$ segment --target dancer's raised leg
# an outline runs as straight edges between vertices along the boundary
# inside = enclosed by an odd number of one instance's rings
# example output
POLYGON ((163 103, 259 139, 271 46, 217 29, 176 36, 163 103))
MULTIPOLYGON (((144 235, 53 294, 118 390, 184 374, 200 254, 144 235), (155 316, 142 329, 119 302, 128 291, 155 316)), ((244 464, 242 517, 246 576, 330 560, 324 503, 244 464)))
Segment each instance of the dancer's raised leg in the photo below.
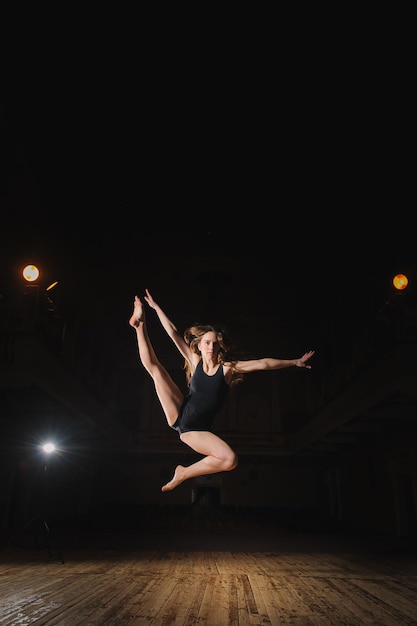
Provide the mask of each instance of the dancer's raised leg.
POLYGON ((147 332, 145 311, 142 303, 138 296, 135 296, 134 303, 134 310, 129 322, 130 325, 136 329, 139 353, 140 358, 143 365, 150 375, 154 378, 155 368, 162 367, 155 353, 147 332))
POLYGON ((143 365, 154 381, 155 389, 168 423, 171 427, 175 422, 184 398, 183 394, 157 357, 149 338, 147 330, 145 313, 143 304, 137 295, 134 301, 134 310, 129 323, 136 331, 139 356, 143 365))

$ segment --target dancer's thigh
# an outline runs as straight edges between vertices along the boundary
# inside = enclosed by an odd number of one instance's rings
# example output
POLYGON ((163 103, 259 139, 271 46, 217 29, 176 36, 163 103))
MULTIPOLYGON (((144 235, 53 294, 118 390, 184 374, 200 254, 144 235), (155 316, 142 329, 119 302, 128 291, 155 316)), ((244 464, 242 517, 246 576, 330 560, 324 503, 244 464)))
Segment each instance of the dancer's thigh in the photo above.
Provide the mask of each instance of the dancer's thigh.
POLYGON ((169 375, 164 368, 161 368, 153 377, 156 392, 168 422, 172 426, 178 418, 179 411, 184 399, 183 393, 169 375))
POLYGON ((194 431, 190 432, 187 432, 180 435, 181 440, 194 450, 197 452, 206 456, 209 455, 219 457, 224 457, 234 453, 230 446, 218 436, 208 431, 194 431))

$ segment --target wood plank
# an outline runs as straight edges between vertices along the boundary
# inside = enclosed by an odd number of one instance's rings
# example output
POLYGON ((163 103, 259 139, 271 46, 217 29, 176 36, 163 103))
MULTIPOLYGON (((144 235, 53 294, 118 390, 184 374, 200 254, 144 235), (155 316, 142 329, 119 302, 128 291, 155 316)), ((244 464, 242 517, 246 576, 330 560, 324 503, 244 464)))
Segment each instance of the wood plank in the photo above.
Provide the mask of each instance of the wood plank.
POLYGON ((405 594, 401 583, 394 584, 394 580, 385 578, 382 580, 356 579, 351 582, 352 587, 356 589, 356 596, 358 596, 368 603, 368 608, 371 604, 373 613, 378 618, 379 615, 388 615, 399 624, 404 625, 410 624, 414 626, 417 622, 417 595, 413 594, 411 599, 407 589, 405 594))
POLYGON ((67 626, 101 626, 108 624, 135 626, 149 625, 214 626, 344 626, 348 625, 415 626, 417 622, 417 555, 314 552, 235 552, 216 550, 179 551, 137 550, 118 549, 105 551, 95 550, 67 551, 65 564, 30 552, 4 550, 0 555, 0 626, 26 626, 30 625, 67 626))

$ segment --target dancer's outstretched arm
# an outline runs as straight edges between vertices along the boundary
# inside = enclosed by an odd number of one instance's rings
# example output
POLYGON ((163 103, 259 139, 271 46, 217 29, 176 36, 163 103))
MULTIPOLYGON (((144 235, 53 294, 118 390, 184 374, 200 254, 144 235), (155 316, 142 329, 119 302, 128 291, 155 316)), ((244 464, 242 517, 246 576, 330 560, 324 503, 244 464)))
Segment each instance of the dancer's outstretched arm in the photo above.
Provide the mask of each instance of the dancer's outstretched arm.
POLYGON ((248 373, 256 371, 264 371, 282 369, 295 366, 301 368, 312 369, 309 361, 314 355, 316 351, 307 351, 302 357, 294 359, 280 359, 267 357, 258 359, 243 361, 240 360, 236 361, 235 366, 236 371, 243 373, 248 373))
POLYGON ((145 289, 146 294, 144 299, 152 309, 154 309, 164 329, 184 358, 191 363, 193 360, 194 355, 187 344, 182 337, 173 323, 159 305, 155 302, 148 289, 145 289))

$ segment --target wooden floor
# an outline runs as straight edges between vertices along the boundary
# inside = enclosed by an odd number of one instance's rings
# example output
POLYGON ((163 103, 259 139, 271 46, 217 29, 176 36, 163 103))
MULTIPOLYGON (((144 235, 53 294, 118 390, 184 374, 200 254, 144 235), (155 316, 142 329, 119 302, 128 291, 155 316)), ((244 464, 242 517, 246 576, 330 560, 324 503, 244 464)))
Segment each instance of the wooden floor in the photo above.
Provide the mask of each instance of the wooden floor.
POLYGON ((170 533, 162 526, 137 530, 131 528, 74 530, 49 533, 45 543, 22 545, 15 541, 4 544, 0 552, 0 624, 5 626, 40 625, 106 625, 179 625, 232 626, 236 625, 393 626, 417 625, 417 554, 403 542, 371 537, 328 532, 295 530, 273 524, 250 524, 246 526, 217 519, 200 518, 182 526, 174 523, 170 533))

